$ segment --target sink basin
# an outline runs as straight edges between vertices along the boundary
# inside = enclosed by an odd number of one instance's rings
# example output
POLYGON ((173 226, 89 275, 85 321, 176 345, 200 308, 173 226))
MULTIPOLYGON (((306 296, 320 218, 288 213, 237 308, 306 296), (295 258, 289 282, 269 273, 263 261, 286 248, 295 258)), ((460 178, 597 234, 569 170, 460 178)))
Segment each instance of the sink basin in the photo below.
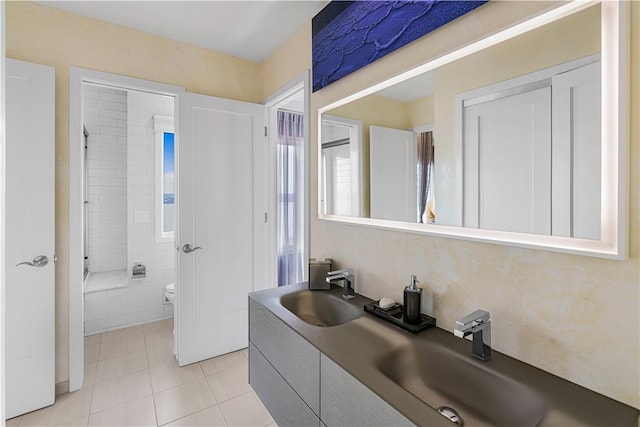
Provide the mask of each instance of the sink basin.
POLYGON ((303 321, 309 324, 320 327, 328 327, 335 326, 349 322, 363 315, 363 310, 361 305, 343 300, 341 296, 341 290, 335 291, 316 291, 304 290, 282 296, 280 300, 281 305, 303 321))
POLYGON ((547 412, 547 406, 544 400, 526 385, 492 371, 484 363, 490 366, 491 362, 473 361, 471 355, 463 356, 441 344, 433 342, 417 342, 397 349, 378 360, 377 367, 388 378, 439 412, 452 414, 448 408, 453 409, 466 425, 536 426, 547 412))

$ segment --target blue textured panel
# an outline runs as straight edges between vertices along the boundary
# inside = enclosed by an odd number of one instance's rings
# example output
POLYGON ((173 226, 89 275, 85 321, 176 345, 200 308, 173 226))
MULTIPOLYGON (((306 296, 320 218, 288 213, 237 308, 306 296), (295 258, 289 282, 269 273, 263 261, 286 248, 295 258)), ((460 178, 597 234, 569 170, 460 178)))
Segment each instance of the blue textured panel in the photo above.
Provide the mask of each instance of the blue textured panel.
POLYGON ((333 1, 312 19, 313 92, 314 92, 411 42, 487 2, 489 0, 459 1, 433 0, 411 1, 374 1, 347 2, 333 1))

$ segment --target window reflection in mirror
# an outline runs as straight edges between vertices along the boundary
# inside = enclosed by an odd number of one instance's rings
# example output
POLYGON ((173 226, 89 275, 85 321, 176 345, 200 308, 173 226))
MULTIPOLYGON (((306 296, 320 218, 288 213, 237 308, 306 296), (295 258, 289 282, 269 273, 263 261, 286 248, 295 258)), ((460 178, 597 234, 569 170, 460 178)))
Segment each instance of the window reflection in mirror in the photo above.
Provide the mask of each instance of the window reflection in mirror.
MULTIPOLYGON (((370 218, 592 239, 600 239, 600 174, 600 103, 600 5, 595 5, 564 18, 329 111, 333 119, 357 120, 362 123, 362 156, 364 172, 359 190, 364 205, 359 216, 370 218), (418 141, 427 124, 432 124, 429 147, 418 141)), ((351 197, 334 187, 333 200, 351 197)), ((332 211, 324 205, 322 213, 345 215, 332 211)), ((343 149, 343 162, 349 162, 343 149)))

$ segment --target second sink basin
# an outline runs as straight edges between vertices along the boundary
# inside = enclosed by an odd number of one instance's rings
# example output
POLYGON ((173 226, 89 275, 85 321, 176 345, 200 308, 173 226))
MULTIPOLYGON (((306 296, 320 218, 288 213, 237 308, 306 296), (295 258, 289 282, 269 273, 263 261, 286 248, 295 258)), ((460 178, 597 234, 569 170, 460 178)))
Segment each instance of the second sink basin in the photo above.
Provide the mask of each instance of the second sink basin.
POLYGON ((346 323, 363 315, 363 310, 361 305, 346 301, 341 298, 341 289, 333 289, 330 291, 315 291, 305 290, 285 295, 281 297, 280 302, 285 308, 305 322, 312 325, 322 327, 328 327, 335 326, 346 323))
MULTIPOLYGON (((442 344, 430 342, 420 342, 402 347, 386 355, 378 361, 377 367, 384 375, 415 396, 435 409, 452 408, 462 418, 462 422, 471 425, 536 426, 545 415, 547 410, 544 400, 524 384, 503 376, 481 365, 488 362, 476 362, 449 349, 442 344)), ((441 409, 441 414, 449 410, 441 409)))

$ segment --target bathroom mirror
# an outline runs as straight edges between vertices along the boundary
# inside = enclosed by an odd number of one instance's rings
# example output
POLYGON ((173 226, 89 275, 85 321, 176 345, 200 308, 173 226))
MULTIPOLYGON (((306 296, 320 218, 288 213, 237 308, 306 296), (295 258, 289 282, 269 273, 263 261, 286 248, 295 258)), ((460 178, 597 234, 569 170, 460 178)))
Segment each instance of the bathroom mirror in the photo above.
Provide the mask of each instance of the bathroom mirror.
POLYGON ((627 32, 625 6, 616 2, 588 3, 572 2, 319 109, 319 215, 321 219, 410 231, 614 258, 626 257, 626 204, 627 194, 625 154, 627 150, 624 47, 627 32), (340 127, 340 121, 353 124, 351 128, 340 127))

